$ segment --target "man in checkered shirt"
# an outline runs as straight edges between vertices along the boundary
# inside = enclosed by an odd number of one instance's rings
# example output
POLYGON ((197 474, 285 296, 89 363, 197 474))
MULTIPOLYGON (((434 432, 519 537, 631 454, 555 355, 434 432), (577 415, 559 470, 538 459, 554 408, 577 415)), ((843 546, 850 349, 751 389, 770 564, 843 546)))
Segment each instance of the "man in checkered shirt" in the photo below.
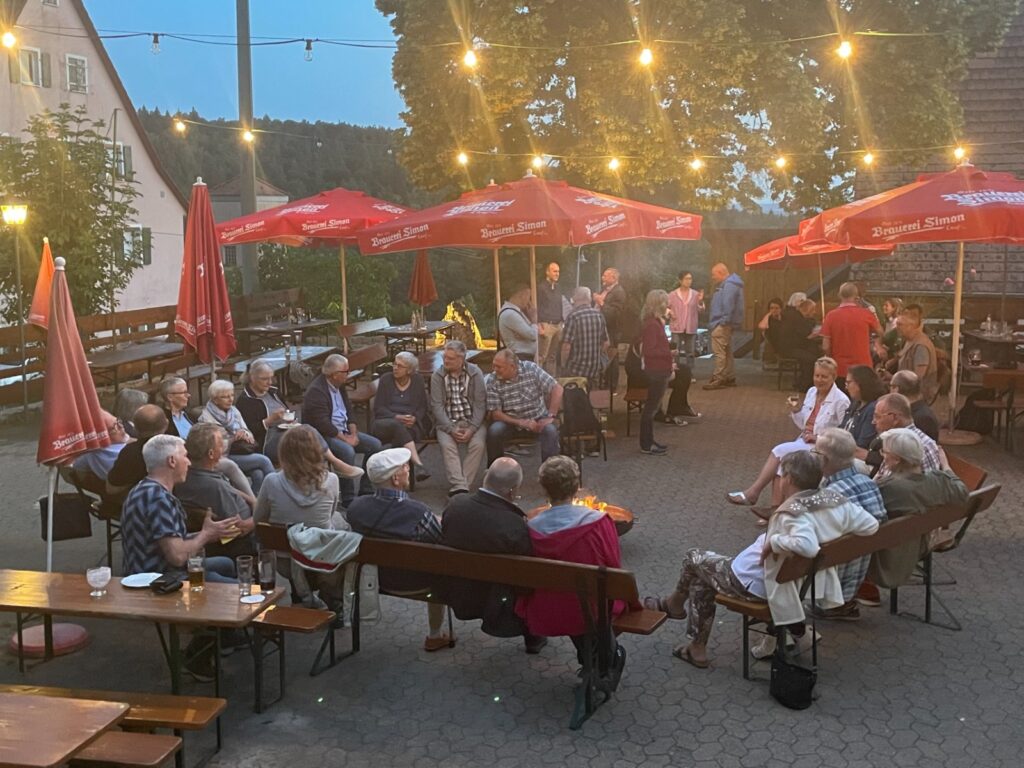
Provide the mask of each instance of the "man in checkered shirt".
POLYGON ((871 468, 878 468, 874 475, 875 482, 879 483, 891 474, 889 468, 883 463, 881 453, 881 436, 890 429, 907 428, 915 434, 921 442, 923 450, 922 472, 942 469, 941 449, 936 442, 914 425, 910 401, 903 395, 896 393, 881 396, 876 402, 873 423, 879 436, 873 442, 868 450, 858 449, 857 456, 866 462, 871 468))
POLYGON ((586 377, 591 389, 600 387, 600 379, 608 362, 607 354, 610 344, 606 321, 601 311, 591 306, 592 296, 589 288, 581 286, 576 289, 573 295, 572 309, 565 321, 562 334, 562 349, 563 373, 567 376, 575 376, 586 377))
POLYGON ((519 360, 511 350, 503 349, 494 356, 493 373, 488 375, 486 407, 491 420, 486 436, 488 465, 503 455, 506 441, 513 437, 537 436, 541 446, 542 460, 559 453, 559 431, 554 419, 561 407, 563 389, 553 377, 533 362, 519 360))
POLYGON ((486 383, 479 367, 466 361, 466 348, 464 342, 453 340, 445 344, 443 354, 443 367, 433 372, 430 385, 430 405, 449 486, 449 496, 467 492, 475 482, 486 450, 485 432, 482 427, 486 414, 486 383), (465 458, 460 457, 464 449, 465 458))

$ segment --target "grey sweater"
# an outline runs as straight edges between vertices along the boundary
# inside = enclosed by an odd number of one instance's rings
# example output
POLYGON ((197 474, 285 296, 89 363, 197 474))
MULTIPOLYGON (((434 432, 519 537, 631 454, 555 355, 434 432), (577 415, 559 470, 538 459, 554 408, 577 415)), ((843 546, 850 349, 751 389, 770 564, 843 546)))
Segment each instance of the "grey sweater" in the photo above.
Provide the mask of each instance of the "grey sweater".
MULTIPOLYGON (((468 374, 467 397, 471 404, 472 412, 470 423, 474 430, 479 429, 486 415, 486 384, 481 370, 477 365, 466 362, 465 369, 468 374)), ((446 411, 446 390, 445 381, 446 373, 443 367, 432 374, 430 389, 430 401, 431 413, 436 430, 441 432, 450 433, 454 426, 446 411)))
POLYGON ((339 492, 338 476, 329 472, 321 489, 310 494, 299 489, 284 476, 283 471, 276 471, 265 478, 258 497, 254 515, 256 521, 287 525, 302 523, 309 527, 339 530, 349 530, 348 524, 336 509, 339 492))

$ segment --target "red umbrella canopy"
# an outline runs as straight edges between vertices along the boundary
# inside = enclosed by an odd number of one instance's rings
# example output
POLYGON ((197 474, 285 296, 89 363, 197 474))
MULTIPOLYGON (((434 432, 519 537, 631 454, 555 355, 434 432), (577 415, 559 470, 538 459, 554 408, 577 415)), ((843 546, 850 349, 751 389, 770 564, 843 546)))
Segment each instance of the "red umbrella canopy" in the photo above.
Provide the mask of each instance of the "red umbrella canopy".
POLYGON ((965 163, 950 172, 920 175, 913 183, 826 211, 800 223, 800 243, 830 242, 848 246, 934 242, 976 242, 1015 243, 1024 242, 1024 182, 1007 173, 990 173, 965 163))
POLYGON ((359 233, 359 248, 366 255, 447 246, 482 248, 537 246, 573 246, 633 239, 691 240, 700 238, 701 216, 573 187, 562 181, 548 181, 528 173, 523 179, 466 193, 456 200, 409 214, 393 221, 359 233))
POLYGON ((85 451, 110 445, 111 441, 105 426, 99 401, 85 355, 78 329, 64 271, 64 259, 58 257, 52 282, 49 310, 49 320, 41 427, 36 461, 43 464, 62 464, 85 451))
POLYGON ((366 195, 362 192, 339 187, 313 196, 228 221, 216 226, 220 245, 228 245, 257 242, 271 242, 293 246, 354 244, 357 231, 394 219, 411 211, 411 209, 366 195))
POLYGON ((212 355, 223 361, 234 352, 237 346, 222 262, 220 258, 215 226, 206 185, 199 180, 193 187, 187 222, 175 329, 188 346, 193 347, 202 362, 212 362, 212 355))
POLYGON ((851 248, 837 244, 827 243, 815 245, 801 245, 797 234, 773 240, 745 253, 744 263, 747 268, 763 268, 780 269, 785 267, 800 268, 818 267, 819 259, 822 267, 831 269, 842 265, 848 261, 857 262, 891 254, 895 246, 875 246, 860 248, 851 248))
POLYGON ((414 265, 408 296, 412 302, 422 307, 431 303, 439 298, 431 270, 427 250, 422 250, 417 253, 414 265))
POLYGON ((34 294, 28 317, 28 322, 44 328, 48 328, 49 316, 49 309, 54 271, 54 264, 48 238, 44 238, 44 242, 41 256, 40 267, 34 294))

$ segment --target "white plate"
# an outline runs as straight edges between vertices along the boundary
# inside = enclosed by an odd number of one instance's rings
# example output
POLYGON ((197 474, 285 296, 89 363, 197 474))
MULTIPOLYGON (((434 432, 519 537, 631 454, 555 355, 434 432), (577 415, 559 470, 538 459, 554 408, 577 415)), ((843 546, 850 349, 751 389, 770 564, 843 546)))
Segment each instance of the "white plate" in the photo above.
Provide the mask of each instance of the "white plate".
POLYGON ((137 573, 122 578, 121 583, 123 587, 138 589, 149 587, 153 581, 162 575, 158 573, 137 573))
POLYGON ((265 596, 261 594, 252 594, 250 595, 241 597, 239 602, 246 604, 256 604, 261 603, 265 600, 265 596))
POLYGON ((287 423, 282 423, 278 425, 278 428, 282 430, 287 430, 300 425, 298 422, 291 422, 287 423))

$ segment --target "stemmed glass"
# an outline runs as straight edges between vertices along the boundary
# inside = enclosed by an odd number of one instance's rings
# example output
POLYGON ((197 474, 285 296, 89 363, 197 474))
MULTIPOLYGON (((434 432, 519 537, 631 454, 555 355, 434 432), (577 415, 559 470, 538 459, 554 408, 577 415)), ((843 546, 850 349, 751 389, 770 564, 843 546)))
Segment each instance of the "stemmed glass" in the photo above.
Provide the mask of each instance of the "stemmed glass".
POLYGON ((96 598, 106 595, 106 587, 111 579, 111 568, 103 565, 102 567, 88 568, 86 574, 87 582, 92 589, 90 596, 96 598))

